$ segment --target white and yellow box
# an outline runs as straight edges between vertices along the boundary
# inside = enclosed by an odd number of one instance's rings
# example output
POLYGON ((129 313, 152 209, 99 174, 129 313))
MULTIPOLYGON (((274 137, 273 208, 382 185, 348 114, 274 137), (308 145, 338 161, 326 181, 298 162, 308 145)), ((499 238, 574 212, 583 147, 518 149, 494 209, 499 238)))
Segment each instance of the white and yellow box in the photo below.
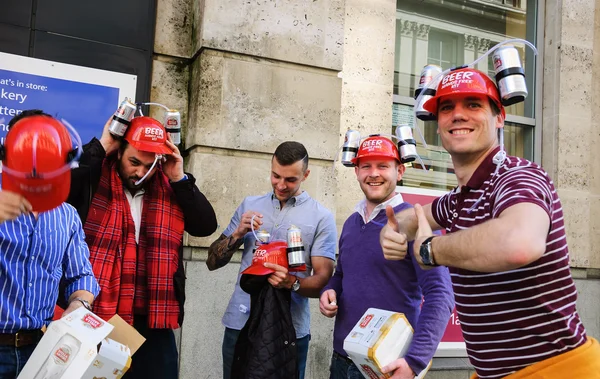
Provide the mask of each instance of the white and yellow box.
MULTIPOLYGON (((377 379, 390 378, 391 375, 382 373, 381 368, 406 354, 412 340, 413 329, 404 314, 373 308, 369 308, 344 340, 343 348, 366 379, 377 379)), ((431 361, 427 368, 422 371, 415 379, 423 378, 431 365, 431 361)))
POLYGON ((145 340, 137 331, 116 314, 108 322, 114 327, 110 334, 102 342, 97 355, 82 377, 82 379, 96 379, 100 378, 111 379, 119 379, 127 372, 131 365, 131 357, 139 348, 145 340))
POLYGON ((130 350, 135 351, 144 341, 143 337, 132 327, 127 324, 117 315, 107 322, 85 308, 81 307, 62 318, 51 323, 17 379, 63 379, 94 378, 93 374, 88 375, 87 371, 94 361, 109 362, 104 365, 114 365, 112 371, 116 374, 105 378, 120 378, 129 366, 131 354, 128 349, 122 351, 118 362, 125 361, 127 367, 120 367, 121 374, 115 368, 120 364, 113 364, 115 354, 112 348, 112 342, 104 343, 100 346, 100 353, 98 353, 98 345, 108 336, 117 341, 131 347, 129 342, 135 347, 130 350), (106 345, 106 349, 101 346, 106 345))

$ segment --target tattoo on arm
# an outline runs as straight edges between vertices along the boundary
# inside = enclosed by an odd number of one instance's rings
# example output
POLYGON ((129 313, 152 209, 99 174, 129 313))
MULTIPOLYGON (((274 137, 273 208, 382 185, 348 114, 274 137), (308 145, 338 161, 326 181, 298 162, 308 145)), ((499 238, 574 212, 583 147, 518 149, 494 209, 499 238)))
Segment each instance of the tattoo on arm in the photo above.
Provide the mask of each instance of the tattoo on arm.
POLYGON ((208 250, 208 257, 206 263, 210 271, 215 270, 224 266, 229 262, 232 256, 239 248, 243 244, 244 240, 240 239, 237 240, 232 237, 228 237, 222 234, 219 238, 212 243, 208 250))

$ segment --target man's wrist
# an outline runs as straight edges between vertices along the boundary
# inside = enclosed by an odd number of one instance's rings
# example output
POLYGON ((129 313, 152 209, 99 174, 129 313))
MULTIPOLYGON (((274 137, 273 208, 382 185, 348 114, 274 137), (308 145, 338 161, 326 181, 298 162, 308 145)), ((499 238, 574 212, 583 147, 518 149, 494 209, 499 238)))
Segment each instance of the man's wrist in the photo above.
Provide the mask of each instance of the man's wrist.
POLYGON ((74 302, 78 302, 82 304, 82 306, 86 308, 87 310, 91 311, 91 304, 87 300, 80 297, 76 297, 70 300, 69 305, 74 302))
POLYGON ((184 173, 183 175, 175 177, 176 178, 170 179, 171 183, 177 183, 188 179, 188 178, 187 174, 184 173))

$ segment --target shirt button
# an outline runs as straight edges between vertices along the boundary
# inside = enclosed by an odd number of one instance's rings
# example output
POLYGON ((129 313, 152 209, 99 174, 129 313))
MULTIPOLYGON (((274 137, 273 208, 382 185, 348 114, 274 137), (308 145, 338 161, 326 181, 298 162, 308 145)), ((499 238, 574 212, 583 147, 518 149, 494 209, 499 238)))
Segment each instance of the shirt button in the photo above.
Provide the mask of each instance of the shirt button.
POLYGON ((28 287, 32 287, 32 283, 27 284, 30 286, 28 287))
POLYGON ((362 226, 363 231, 365 228, 365 226, 362 226))
POLYGON ((458 217, 458 213, 455 212, 453 215, 453 217, 458 217))

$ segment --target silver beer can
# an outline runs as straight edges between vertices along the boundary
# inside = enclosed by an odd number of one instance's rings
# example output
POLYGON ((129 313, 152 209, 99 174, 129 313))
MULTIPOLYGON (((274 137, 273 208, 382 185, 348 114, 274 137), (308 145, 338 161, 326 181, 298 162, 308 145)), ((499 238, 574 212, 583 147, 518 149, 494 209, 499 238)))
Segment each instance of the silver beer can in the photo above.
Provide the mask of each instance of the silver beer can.
POLYGON ((287 235, 287 245, 288 263, 289 267, 296 267, 305 264, 304 253, 305 253, 301 235, 301 229, 293 225, 288 228, 287 235))
POLYGON ((180 112, 176 110, 171 109, 166 111, 164 124, 166 131, 171 137, 172 141, 175 145, 179 145, 181 142, 181 117, 180 112))
POLYGON ((412 132, 412 128, 408 125, 400 125, 396 127, 396 135, 398 139, 398 147, 400 155, 401 163, 408 163, 413 161, 417 159, 418 155, 416 147, 416 141, 413 136, 412 132))
POLYGON ((342 149, 342 156, 341 161, 344 166, 349 167, 355 167, 354 163, 352 163, 352 159, 356 157, 359 148, 360 142, 360 132, 353 130, 348 130, 345 136, 345 140, 342 149))
POLYGON ((129 125, 136 111, 136 106, 126 97, 121 103, 116 111, 113 116, 111 121, 109 125, 109 132, 113 135, 117 137, 122 137, 124 136, 129 125))
POLYGON ((428 100, 435 95, 440 78, 439 76, 442 72, 442 67, 428 63, 422 70, 418 86, 414 95, 415 101, 423 91, 421 98, 415 106, 415 115, 421 120, 426 121, 435 120, 436 116, 423 108, 423 104, 428 100), (431 82, 437 78, 435 83, 431 82))
POLYGON ((505 45, 498 48, 494 53, 492 58, 495 72, 495 78, 499 91, 503 105, 507 106, 524 101, 528 94, 525 78, 525 74, 522 66, 518 51, 513 45, 505 45))

